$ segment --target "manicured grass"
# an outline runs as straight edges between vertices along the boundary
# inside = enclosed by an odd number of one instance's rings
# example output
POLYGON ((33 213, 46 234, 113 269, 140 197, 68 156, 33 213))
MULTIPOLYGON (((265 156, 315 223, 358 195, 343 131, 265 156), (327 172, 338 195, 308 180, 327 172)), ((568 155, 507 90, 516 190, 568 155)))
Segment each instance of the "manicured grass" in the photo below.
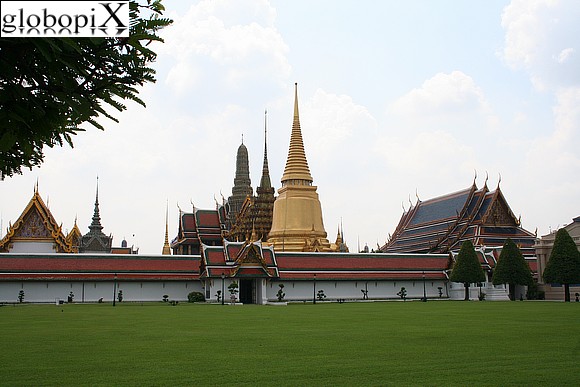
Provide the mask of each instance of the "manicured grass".
POLYGON ((548 302, 420 302, 416 301, 275 306, 233 306, 180 304, 174 307, 166 304, 68 305, 26 305, 0 307, 1 367, 0 385, 192 385, 350 385, 455 385, 470 386, 490 385, 553 386, 580 385, 580 304, 548 302))

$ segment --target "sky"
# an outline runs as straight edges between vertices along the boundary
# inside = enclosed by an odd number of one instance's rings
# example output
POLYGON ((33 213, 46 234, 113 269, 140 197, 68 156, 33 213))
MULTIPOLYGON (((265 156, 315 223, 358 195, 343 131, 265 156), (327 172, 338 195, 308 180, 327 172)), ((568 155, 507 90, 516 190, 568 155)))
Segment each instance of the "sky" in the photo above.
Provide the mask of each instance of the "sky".
POLYGON ((87 232, 93 213, 98 175, 101 223, 116 247, 125 239, 143 254, 161 254, 167 208, 170 241, 177 234, 179 210, 215 209, 215 200, 230 196, 235 172, 236 153, 242 139, 249 151, 250 175, 254 191, 261 177, 266 109, 270 177, 278 190, 288 151, 293 112, 294 82, 298 83, 300 119, 307 160, 320 198, 328 239, 334 242, 340 223, 351 252, 367 244, 371 248, 383 245, 403 214, 418 199, 425 200, 486 183, 492 191, 499 185, 514 214, 521 217, 522 227, 541 236, 570 222, 580 214, 580 4, 577 0, 445 1, 204 0, 200 1, 164 0, 167 15, 175 22, 161 33, 166 43, 151 46, 159 54, 155 65, 157 82, 143 87, 140 94, 147 107, 128 101, 128 110, 114 113, 120 123, 103 119, 104 132, 90 127, 74 139, 74 147, 47 148, 43 165, 0 182, 0 214, 3 236, 10 222, 15 222, 31 198, 37 181, 40 194, 65 232, 73 228, 75 217, 82 234, 87 232))

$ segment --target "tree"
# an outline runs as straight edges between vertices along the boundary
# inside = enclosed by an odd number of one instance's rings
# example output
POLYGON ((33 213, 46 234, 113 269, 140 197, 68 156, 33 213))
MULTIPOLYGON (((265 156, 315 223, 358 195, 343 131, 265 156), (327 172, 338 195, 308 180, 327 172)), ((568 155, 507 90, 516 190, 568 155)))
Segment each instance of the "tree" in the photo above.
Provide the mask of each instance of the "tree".
POLYGON ((504 244, 498 261, 493 274, 493 285, 505 284, 509 284, 510 299, 515 302, 515 293, 516 285, 525 285, 529 286, 533 283, 533 279, 531 271, 520 250, 512 240, 509 237, 504 244))
POLYGON ((485 282, 485 275, 475 251, 474 247, 471 241, 468 240, 463 242, 458 255, 454 264, 450 278, 451 281, 463 283, 465 288, 465 296, 464 300, 469 300, 469 291, 470 283, 485 282))
POLYGON ((570 284, 580 283, 580 252, 577 248, 573 239, 565 229, 561 228, 556 234, 554 244, 547 264, 543 274, 545 282, 550 283, 564 284, 565 302, 570 302, 570 284))
POLYGON ((62 146, 65 142, 73 146, 72 136, 86 130, 82 125, 87 123, 99 129, 105 130, 96 118, 103 116, 117 122, 119 121, 104 109, 107 105, 119 111, 125 110, 126 106, 119 101, 130 99, 144 106, 144 102, 139 98, 137 87, 147 82, 155 82, 155 71, 148 66, 156 59, 156 53, 146 46, 153 41, 163 42, 156 32, 172 23, 170 19, 160 17, 164 9, 161 0, 147 0, 145 5, 138 4, 136 0, 131 0, 130 5, 130 37, 91 38, 0 38, 0 179, 22 173, 22 168, 30 168, 40 165, 43 161, 43 147, 62 146))

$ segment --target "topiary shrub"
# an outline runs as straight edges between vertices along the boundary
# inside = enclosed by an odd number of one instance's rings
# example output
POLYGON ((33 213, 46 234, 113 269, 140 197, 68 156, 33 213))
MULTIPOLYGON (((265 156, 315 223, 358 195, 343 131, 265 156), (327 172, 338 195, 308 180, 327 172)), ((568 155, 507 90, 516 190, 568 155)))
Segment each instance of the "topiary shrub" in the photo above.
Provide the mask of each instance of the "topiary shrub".
POLYGON ((401 287, 400 291, 396 293, 403 301, 406 301, 407 292, 405 287, 401 287))
POLYGON ((277 295, 278 302, 282 302, 284 300, 285 294, 283 291, 284 285, 285 284, 280 284, 278 285, 280 289, 278 291, 276 297, 277 295))
POLYGON ((189 303, 201 302, 205 302, 206 301, 203 293, 193 291, 195 292, 190 292, 187 297, 189 303))

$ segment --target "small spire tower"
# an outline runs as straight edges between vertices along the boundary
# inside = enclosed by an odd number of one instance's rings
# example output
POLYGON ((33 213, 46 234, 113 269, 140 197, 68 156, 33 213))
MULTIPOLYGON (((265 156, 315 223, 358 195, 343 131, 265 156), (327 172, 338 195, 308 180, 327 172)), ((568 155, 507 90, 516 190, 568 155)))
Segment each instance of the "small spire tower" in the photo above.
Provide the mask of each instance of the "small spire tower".
POLYGON ((162 255, 171 255, 171 251, 168 238, 168 203, 167 201, 166 205, 165 234, 165 238, 163 247, 162 251, 162 255))

